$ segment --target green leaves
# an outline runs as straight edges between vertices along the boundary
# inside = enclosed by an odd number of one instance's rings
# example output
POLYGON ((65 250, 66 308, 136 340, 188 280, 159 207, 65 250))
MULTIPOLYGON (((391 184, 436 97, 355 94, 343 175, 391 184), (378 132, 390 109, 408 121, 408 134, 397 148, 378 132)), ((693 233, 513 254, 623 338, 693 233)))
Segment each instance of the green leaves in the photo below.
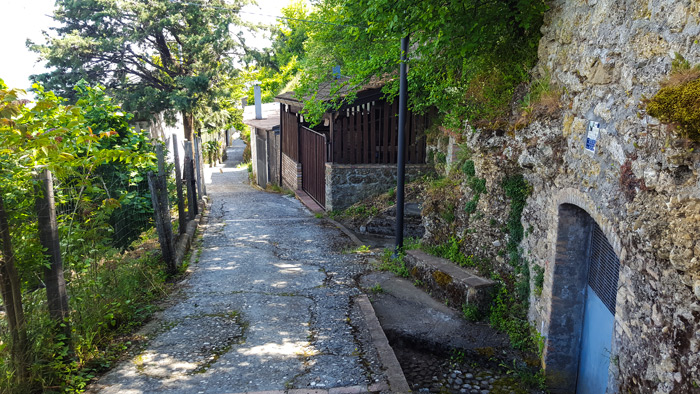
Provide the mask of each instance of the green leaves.
POLYGON ((230 31, 230 26, 246 27, 236 12, 249 0, 213 0, 193 3, 184 1, 160 0, 146 2, 107 0, 59 0, 53 14, 58 26, 45 43, 31 45, 54 71, 33 77, 75 103, 80 92, 72 89, 84 79, 93 84, 104 84, 128 111, 136 111, 143 118, 168 110, 206 113, 206 107, 198 104, 222 93, 218 87, 232 72, 235 59, 230 55, 241 52, 240 45, 230 31))
MULTIPOLYGON (((507 108, 515 86, 528 78, 528 71, 536 61, 536 49, 540 36, 539 30, 546 7, 545 0, 455 0, 439 1, 429 0, 418 2, 406 0, 324 0, 310 17, 320 21, 332 21, 337 25, 319 24, 310 25, 309 38, 305 45, 307 55, 302 64, 302 80, 297 92, 298 96, 306 98, 307 117, 314 123, 318 120, 320 104, 313 103, 322 98, 314 98, 313 93, 332 79, 331 68, 339 64, 352 94, 370 82, 385 81, 384 91, 390 98, 398 94, 399 39, 408 34, 411 40, 409 59, 409 104, 415 112, 435 106, 450 120, 447 125, 462 129, 465 120, 493 122, 507 115, 507 108)), ((342 102, 336 94, 325 104, 337 108, 342 102)))
MULTIPOLYGON (((100 250, 96 245, 108 245, 110 241, 112 214, 118 209, 112 204, 101 204, 113 196, 132 195, 133 205, 121 204, 119 209, 143 213, 148 218, 150 201, 147 187, 140 187, 147 192, 142 196, 138 195, 138 186, 143 186, 143 174, 156 168, 156 159, 147 134, 134 131, 128 124, 129 115, 123 112, 101 88, 81 83, 77 89, 77 105, 64 105, 65 100, 35 84, 37 98, 33 104, 17 90, 0 89, 0 187, 7 203, 20 273, 29 286, 35 286, 36 277, 32 274, 43 260, 36 233, 36 221, 33 203, 34 187, 33 175, 38 169, 47 168, 55 174, 57 207, 64 207, 58 216, 64 251, 70 246, 76 249, 100 250)), ((85 254, 64 256, 66 267, 83 262, 85 254)), ((147 222, 142 220, 133 224, 135 233, 139 233, 147 222)))

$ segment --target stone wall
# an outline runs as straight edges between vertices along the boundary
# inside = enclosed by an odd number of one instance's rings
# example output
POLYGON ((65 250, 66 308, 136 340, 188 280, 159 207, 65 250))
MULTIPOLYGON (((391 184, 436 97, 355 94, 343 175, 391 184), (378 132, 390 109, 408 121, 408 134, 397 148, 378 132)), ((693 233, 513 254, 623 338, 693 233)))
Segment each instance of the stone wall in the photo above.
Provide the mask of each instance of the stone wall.
MULTIPOLYGON (((383 193, 396 186, 396 165, 370 164, 362 164, 352 165, 346 164, 326 163, 326 211, 342 210, 363 199, 383 193)), ((406 165, 406 180, 413 179, 425 173, 427 165, 406 165)))
MULTIPOLYGON (((463 238, 464 248, 493 261, 493 265, 508 270, 499 252, 508 238, 499 229, 508 203, 498 187, 506 173, 522 173, 533 188, 522 216, 525 238, 521 244, 522 254, 531 265, 545 269, 542 293, 530 292, 530 320, 545 338, 544 364, 554 388, 565 387, 556 381, 557 355, 563 351, 555 340, 553 326, 571 317, 556 314, 557 291, 566 285, 566 278, 555 274, 562 259, 557 253, 563 204, 580 208, 599 225, 621 261, 607 392, 691 393, 700 391, 700 256, 700 146, 675 135, 670 128, 645 114, 643 100, 654 95, 671 68, 671 62, 677 52, 693 64, 700 64, 700 3, 696 0, 559 0, 549 2, 535 74, 546 77, 563 89, 560 112, 551 118, 534 120, 524 128, 513 132, 483 130, 465 133, 466 144, 472 151, 477 175, 486 179, 488 194, 479 201, 478 209, 483 219, 461 217, 449 230, 463 238), (599 133, 592 153, 586 147, 590 122, 596 122, 599 133)), ((426 221, 427 238, 434 237, 446 224, 434 215, 426 221)), ((460 213, 471 192, 463 187, 456 211, 460 213)))
POLYGON ((301 164, 296 162, 284 153, 282 153, 282 186, 290 190, 295 191, 301 188, 301 164))
POLYGON ((531 316, 546 332, 554 317, 551 313, 554 253, 559 205, 566 202, 582 207, 601 227, 621 260, 611 360, 609 391, 693 392, 700 382, 700 295, 697 290, 700 278, 700 154, 690 151, 688 144, 643 112, 643 97, 652 97, 659 88, 659 82, 669 73, 672 59, 678 52, 694 65, 700 63, 700 2, 659 0, 637 1, 568 1, 554 2, 548 15, 539 50, 540 68, 551 72, 552 79, 567 90, 561 120, 532 125, 520 135, 522 149, 517 159, 534 189, 523 217, 524 228, 532 227, 532 233, 523 243, 524 253, 545 269, 545 290, 532 300, 531 316), (589 121, 599 122, 601 131, 593 154, 585 149, 589 121), (550 163, 558 161, 562 163, 554 168, 550 163))

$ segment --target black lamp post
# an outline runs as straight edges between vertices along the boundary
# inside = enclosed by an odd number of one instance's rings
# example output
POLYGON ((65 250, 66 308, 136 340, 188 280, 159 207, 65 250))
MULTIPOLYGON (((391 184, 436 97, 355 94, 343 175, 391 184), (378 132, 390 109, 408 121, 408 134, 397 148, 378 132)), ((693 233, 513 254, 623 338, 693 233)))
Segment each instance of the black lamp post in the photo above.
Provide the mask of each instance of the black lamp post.
POLYGON ((409 39, 406 35, 401 40, 400 86, 399 97, 398 155, 397 160, 396 219, 396 236, 395 245, 396 253, 403 246, 404 218, 404 196, 405 174, 405 130, 407 106, 407 55, 409 39))

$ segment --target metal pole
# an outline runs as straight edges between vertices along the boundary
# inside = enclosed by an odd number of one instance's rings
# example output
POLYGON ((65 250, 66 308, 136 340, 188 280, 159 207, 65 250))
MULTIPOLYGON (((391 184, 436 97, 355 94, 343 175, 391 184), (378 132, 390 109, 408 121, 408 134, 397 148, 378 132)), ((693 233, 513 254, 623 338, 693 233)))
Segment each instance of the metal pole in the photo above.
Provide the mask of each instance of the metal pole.
POLYGON ((403 246, 404 226, 404 196, 405 174, 405 130, 407 106, 407 55, 409 39, 407 35, 401 39, 400 87, 399 96, 398 156, 397 159, 397 185, 396 196, 397 200, 396 205, 396 235, 395 248, 397 252, 403 246))

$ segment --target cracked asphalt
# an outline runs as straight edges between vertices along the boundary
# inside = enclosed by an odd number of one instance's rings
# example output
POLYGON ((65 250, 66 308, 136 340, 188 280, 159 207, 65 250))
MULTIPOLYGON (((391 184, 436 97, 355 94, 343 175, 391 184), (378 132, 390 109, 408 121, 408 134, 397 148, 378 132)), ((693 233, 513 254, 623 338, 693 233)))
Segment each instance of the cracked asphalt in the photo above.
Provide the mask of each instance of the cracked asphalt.
POLYGON ((355 255, 340 253, 351 244, 340 231, 323 220, 316 218, 293 197, 261 191, 249 186, 247 169, 235 167, 241 160, 244 143, 237 139, 228 152, 229 159, 226 164, 207 171, 207 188, 211 202, 208 224, 204 227, 202 252, 197 262, 190 266, 191 273, 183 283, 175 302, 161 313, 155 323, 157 328, 148 345, 135 357, 121 363, 91 386, 90 392, 111 393, 228 393, 299 389, 324 389, 366 386, 387 382, 359 307, 353 299, 361 293, 353 279, 366 270, 363 261, 355 255))

